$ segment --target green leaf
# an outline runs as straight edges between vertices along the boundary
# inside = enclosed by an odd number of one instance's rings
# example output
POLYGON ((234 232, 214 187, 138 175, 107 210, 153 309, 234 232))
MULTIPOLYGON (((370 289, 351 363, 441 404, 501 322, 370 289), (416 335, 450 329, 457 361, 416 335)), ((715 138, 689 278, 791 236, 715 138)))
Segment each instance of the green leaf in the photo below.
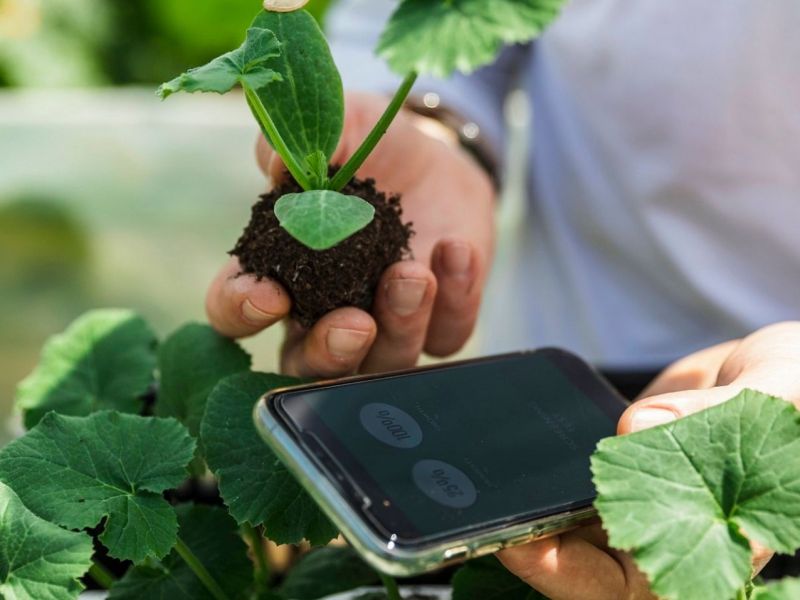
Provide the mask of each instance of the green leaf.
POLYGON ((192 459, 195 443, 184 427, 173 419, 163 419, 122 414, 104 410, 85 417, 73 417, 49 413, 26 435, 0 450, 0 480, 11 486, 27 507, 40 517, 69 529, 91 528, 106 520, 100 539, 114 558, 139 562, 148 557, 159 559, 168 553, 176 541, 177 525, 174 510, 161 495, 164 490, 177 487, 185 477, 185 466, 192 459))
POLYGON ((457 571, 453 579, 453 600, 547 600, 545 596, 536 591, 516 576, 511 574, 493 555, 468 562, 457 571))
POLYGON ((229 91, 243 80, 255 89, 259 89, 281 79, 281 75, 267 65, 268 61, 280 55, 281 45, 273 32, 263 28, 255 27, 248 29, 245 42, 237 49, 220 56, 204 66, 193 68, 159 87, 157 94, 163 99, 174 93, 181 91, 190 92, 214 92, 222 94, 229 91))
POLYGON ((796 578, 785 578, 779 581, 771 583, 766 586, 759 586, 754 589, 754 593, 751 597, 752 600, 797 600, 800 596, 800 579, 796 578))
POLYGON ((613 547, 631 551, 640 569, 648 575, 653 591, 663 598, 732 598, 750 577, 751 549, 743 534, 774 550, 788 554, 800 546, 800 414, 790 403, 747 389, 728 402, 673 423, 621 437, 603 440, 591 460, 598 497, 595 502, 613 547))
POLYGON ((403 0, 395 11, 381 37, 377 50, 395 72, 404 75, 412 71, 444 78, 450 76, 456 69, 466 74, 494 61, 504 44, 527 42, 539 35, 556 16, 564 0, 431 0, 403 0))
POLYGON ((240 523, 248 522, 253 525, 264 524, 266 536, 277 543, 296 543, 305 538, 315 545, 324 544, 337 535, 336 529, 268 447, 256 430, 252 417, 253 408, 257 400, 270 389, 300 383, 296 378, 262 373, 240 373, 229 377, 220 382, 211 393, 201 427, 201 441, 205 449, 208 465, 218 478, 220 492, 233 517, 240 523))
POLYGON ((324 250, 332 247, 364 228, 374 219, 375 208, 363 199, 329 190, 312 190, 307 192, 286 194, 275 203, 274 212, 282 227, 295 238, 308 247, 315 250, 324 250))
POLYGON ((160 379, 158 398, 155 409, 158 415, 175 417, 187 426, 192 436, 197 436, 208 396, 216 384, 226 376, 250 369, 251 357, 236 342, 219 334, 209 325, 191 323, 181 327, 166 339, 159 349, 158 360, 160 379))
POLYGON ((7 486, 0 482, 0 598, 20 600, 68 600, 76 598, 83 588, 79 580, 89 569, 93 551, 91 539, 86 534, 67 531, 38 517, 27 509, 17 495, 7 486))
MULTIPOLYGON (((237 525, 222 508, 197 505, 180 505, 177 510, 181 538, 232 600, 248 597, 248 589, 252 581, 252 564, 248 558, 246 546, 239 536, 237 525)), ((112 589, 108 600, 138 600, 144 598, 151 600, 215 600, 212 595, 174 549, 161 563, 133 567, 112 589)))
POLYGON ((294 600, 313 600, 364 586, 378 583, 380 579, 377 573, 369 566, 349 547, 327 547, 313 551, 305 556, 290 571, 279 591, 284 597, 294 600))
POLYGON ((18 385, 16 405, 25 411, 25 423, 28 428, 35 426, 44 414, 52 410, 64 414, 82 416, 98 410, 109 409, 135 413, 142 408, 141 398, 152 384, 155 361, 156 338, 144 320, 129 310, 104 309, 89 311, 74 321, 64 332, 49 339, 44 347, 39 364, 31 374, 18 385))
POLYGON ((305 158, 306 169, 314 189, 324 189, 328 181, 328 163, 325 154, 321 151, 316 151, 305 158))
POLYGON ((279 133, 299 163, 317 151, 323 151, 327 163, 337 146, 343 128, 344 116, 344 99, 341 79, 332 57, 325 37, 314 18, 304 10, 283 13, 262 11, 255 19, 251 26, 268 29, 274 32, 281 44, 281 54, 264 64, 281 75, 282 79, 267 87, 258 90, 258 95, 272 118, 279 133))

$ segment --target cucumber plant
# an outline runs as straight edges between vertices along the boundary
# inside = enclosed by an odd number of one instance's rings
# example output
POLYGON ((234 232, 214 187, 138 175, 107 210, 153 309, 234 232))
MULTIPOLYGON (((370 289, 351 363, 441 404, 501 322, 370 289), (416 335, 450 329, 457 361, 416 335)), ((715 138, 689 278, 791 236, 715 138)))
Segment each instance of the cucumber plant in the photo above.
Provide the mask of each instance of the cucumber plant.
MULTIPOLYGON (((159 343, 144 319, 127 310, 95 310, 83 316, 45 345, 40 364, 18 387, 18 404, 29 432, 0 450, 0 597, 31 600, 76 598, 87 580, 108 589, 111 600, 147 598, 238 600, 303 600, 383 582, 389 599, 397 600, 394 581, 375 572, 345 546, 325 546, 339 533, 261 439, 252 421, 253 404, 269 389, 299 382, 286 376, 253 372, 249 355, 237 344, 201 324, 186 324, 159 343), (267 538, 280 545, 308 541, 314 548, 282 578, 272 571, 265 548, 267 538), (178 492, 187 487, 187 480, 214 485, 222 502, 201 498, 188 501, 178 492)), ((598 509, 613 546, 630 552, 660 598, 676 600, 715 599, 789 600, 797 598, 800 581, 791 579, 761 587, 751 580, 749 538, 782 553, 800 548, 800 413, 785 401, 748 390, 722 405, 668 425, 601 442, 592 460, 598 509)), ((454 600, 481 600, 501 594, 504 600, 534 600, 542 597, 506 571, 492 557, 466 563, 453 577, 454 600)))
POLYGON ((191 69, 160 86, 157 93, 163 99, 177 92, 213 92, 223 94, 239 87, 259 127, 291 175, 291 181, 274 191, 263 211, 254 209, 251 221, 232 253, 238 257, 244 272, 275 279, 285 287, 293 301, 293 316, 307 327, 330 310, 346 305, 370 309, 375 288, 384 269, 409 253, 410 226, 401 222, 399 200, 382 209, 387 200, 375 188, 351 185, 357 171, 372 152, 398 114, 419 75, 448 76, 456 70, 467 73, 494 60, 503 44, 530 41, 556 16, 561 0, 402 0, 386 26, 376 50, 403 79, 381 116, 343 166, 329 166, 344 127, 344 95, 340 76, 324 35, 312 16, 303 9, 290 10, 303 2, 264 2, 271 9, 260 12, 248 28, 244 44, 205 65, 191 69), (342 244, 358 236, 358 243, 342 244), (324 253, 332 253, 333 259, 325 260, 324 253))

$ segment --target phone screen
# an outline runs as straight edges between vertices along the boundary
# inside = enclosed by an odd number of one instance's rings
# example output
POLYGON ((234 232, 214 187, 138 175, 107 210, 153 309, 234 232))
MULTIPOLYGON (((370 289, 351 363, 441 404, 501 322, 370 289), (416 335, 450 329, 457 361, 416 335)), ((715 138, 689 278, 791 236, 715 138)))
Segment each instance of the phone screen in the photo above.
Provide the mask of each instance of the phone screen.
POLYGON ((625 407, 623 400, 579 359, 562 351, 549 349, 466 363, 280 394, 274 404, 310 452, 337 473, 333 477, 375 530, 400 544, 540 516, 589 505, 595 497, 588 460, 599 440, 615 434, 617 421, 625 407))

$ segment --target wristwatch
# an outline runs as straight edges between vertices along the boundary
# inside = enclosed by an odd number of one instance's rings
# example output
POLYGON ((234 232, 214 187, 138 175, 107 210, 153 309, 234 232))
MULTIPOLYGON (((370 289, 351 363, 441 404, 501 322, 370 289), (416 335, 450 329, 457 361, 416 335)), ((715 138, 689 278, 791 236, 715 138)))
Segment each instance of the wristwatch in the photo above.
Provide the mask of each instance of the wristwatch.
POLYGON ((484 137, 478 124, 465 118, 454 111, 442 105, 439 95, 434 92, 428 92, 422 95, 410 96, 405 103, 405 108, 418 115, 432 121, 439 126, 438 130, 432 130, 423 124, 422 128, 432 135, 460 145, 478 164, 488 175, 496 189, 500 188, 499 161, 495 153, 484 137))

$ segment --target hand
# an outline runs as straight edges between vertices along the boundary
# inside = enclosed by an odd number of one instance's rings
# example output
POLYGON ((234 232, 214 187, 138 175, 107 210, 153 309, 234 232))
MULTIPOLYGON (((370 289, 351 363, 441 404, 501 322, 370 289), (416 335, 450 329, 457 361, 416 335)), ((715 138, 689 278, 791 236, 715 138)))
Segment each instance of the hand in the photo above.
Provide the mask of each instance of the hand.
MULTIPOLYGON (((624 434, 658 425, 705 409, 730 399, 743 389, 750 388, 784 398, 800 408, 800 383, 796 375, 800 367, 800 322, 788 322, 766 327, 739 341, 728 342, 699 352, 677 362, 665 370, 643 393, 643 397, 625 412, 618 425, 618 433, 624 434)), ((608 548, 606 537, 599 525, 591 525, 562 535, 503 551, 497 555, 508 569, 553 600, 593 600, 625 598, 632 600, 648 600, 655 597, 649 592, 646 579, 637 569, 630 555, 608 548)), ((770 550, 752 542, 753 552, 753 570, 758 573, 773 555, 770 550)))
MULTIPOLYGON (((398 262, 386 270, 377 289, 372 315, 352 307, 338 309, 326 315, 309 332, 290 322, 282 353, 281 370, 292 375, 333 377, 352 373, 392 370, 414 366, 422 350, 439 357, 459 351, 474 328, 493 247, 494 226, 493 219, 494 190, 488 177, 461 148, 424 132, 418 117, 402 111, 373 153, 356 175, 375 178, 379 190, 402 194, 403 219, 413 222, 416 235, 410 240, 415 260, 398 262)), ((228 262, 210 286, 205 307, 211 324, 224 335, 239 337, 250 336, 283 319, 290 311, 290 298, 280 285, 267 279, 257 282, 253 276, 235 277, 241 270, 235 257, 228 262)), ((355 150, 387 105, 386 99, 373 95, 349 94, 343 136, 332 162, 341 163, 355 150)), ((258 163, 274 182, 284 176, 283 164, 262 137, 257 148, 258 163)))

